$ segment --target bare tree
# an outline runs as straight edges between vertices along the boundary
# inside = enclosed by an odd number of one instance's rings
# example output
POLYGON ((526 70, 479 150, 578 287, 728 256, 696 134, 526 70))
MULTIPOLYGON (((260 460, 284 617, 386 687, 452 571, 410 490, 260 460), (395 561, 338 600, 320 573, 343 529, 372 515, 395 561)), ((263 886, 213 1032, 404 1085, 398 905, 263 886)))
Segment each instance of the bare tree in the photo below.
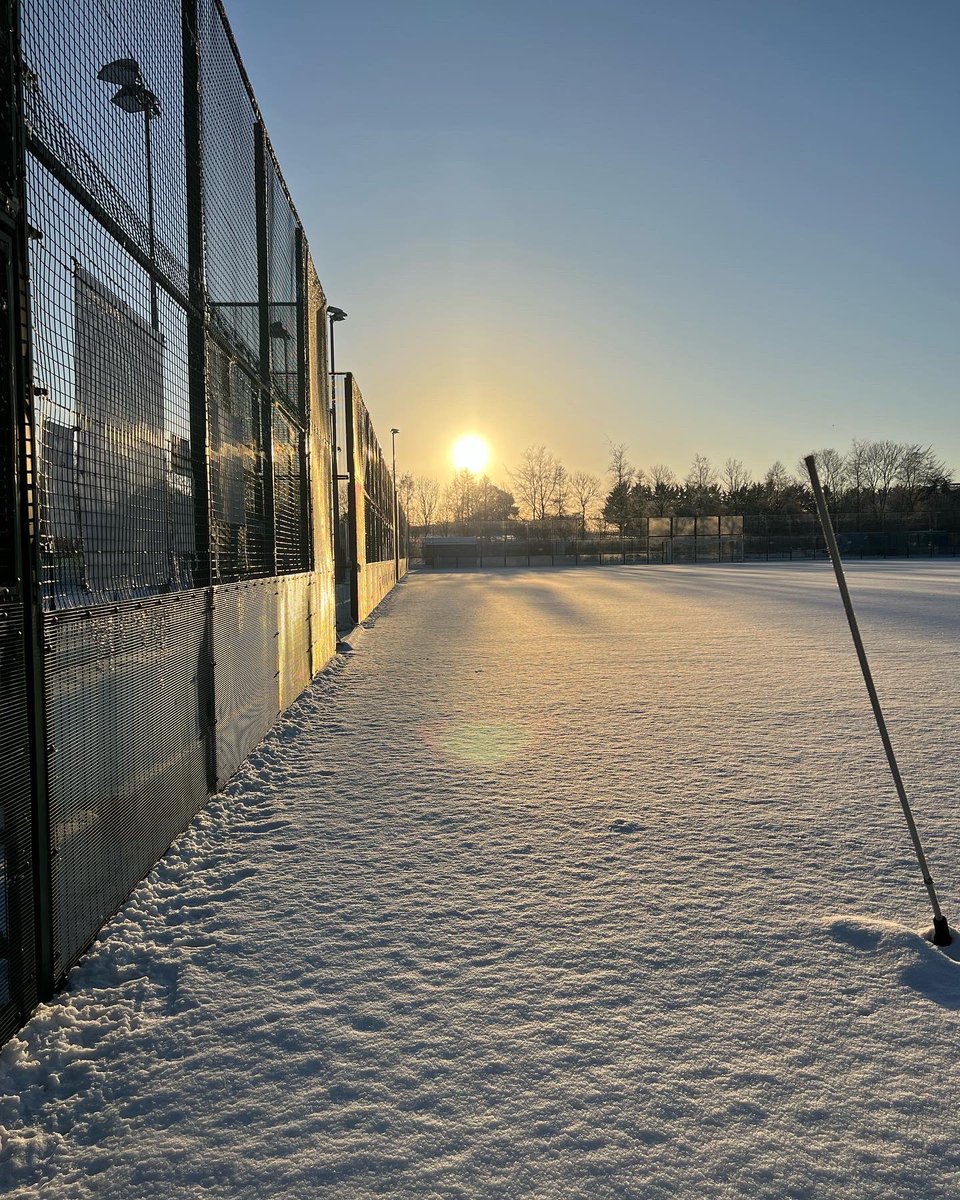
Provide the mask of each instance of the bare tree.
POLYGON ((752 476, 741 460, 731 457, 726 459, 720 474, 720 485, 727 501, 728 505, 736 506, 741 503, 745 492, 752 482, 752 476))
POLYGON ((629 488, 634 481, 637 471, 627 460, 625 443, 611 444, 608 469, 613 481, 613 488, 618 489, 629 488))
POLYGON ((397 487, 398 500, 402 510, 406 514, 408 519, 410 519, 415 485, 414 477, 409 473, 405 473, 398 478, 397 487))
POLYGON ((716 485, 718 480, 718 475, 709 458, 701 454, 697 453, 694 457, 686 479, 686 486, 694 491, 703 492, 716 485))
POLYGON ((581 471, 577 471, 570 476, 570 490, 579 512, 582 532, 586 532, 588 517, 593 514, 596 504, 602 493, 602 486, 601 481, 597 476, 581 471))
POLYGON ((647 475, 651 488, 655 489, 659 487, 673 487, 677 485, 677 479, 673 470, 665 464, 659 463, 654 463, 648 470, 647 475))
POLYGON ((675 474, 670 467, 662 463, 655 463, 649 469, 648 473, 650 492, 650 504, 656 516, 665 516, 677 496, 678 488, 678 482, 675 474))
POLYGON ((777 460, 767 471, 764 478, 764 486, 770 508, 776 510, 783 508, 789 491, 795 481, 781 461, 777 460))
POLYGON ((571 483, 569 474, 564 466, 558 461, 555 465, 553 485, 553 503, 555 507, 557 519, 564 517, 566 507, 570 497, 571 483))
POLYGON ((848 488, 854 493, 858 531, 860 529, 863 492, 866 485, 866 461, 868 449, 868 443, 854 438, 850 449, 845 458, 846 475, 848 488))
MULTIPOLYGON (((846 490, 849 476, 847 459, 835 449, 827 447, 814 452, 818 476, 822 485, 828 506, 832 510, 835 520, 840 510, 846 490)), ((806 480, 808 474, 805 462, 802 458, 796 467, 801 480, 806 480)))
POLYGON ((931 446, 922 446, 918 444, 904 445, 898 478, 898 487, 906 511, 912 512, 923 494, 928 493, 950 478, 950 471, 944 462, 935 455, 931 446))
POLYGON ((698 453, 694 457, 686 478, 687 500, 697 514, 718 501, 717 493, 718 476, 716 471, 708 457, 698 453))
POLYGON ((425 536, 429 533, 440 503, 440 485, 436 480, 428 477, 420 476, 415 478, 414 483, 412 501, 413 523, 421 527, 425 536))
POLYGON ((467 468, 455 472, 446 490, 446 505, 450 520, 458 526, 461 530, 465 530, 476 514, 478 495, 477 477, 467 468))
POLYGON ((869 491, 874 514, 882 523, 887 511, 890 495, 900 473, 906 448, 901 444, 886 440, 865 443, 863 475, 866 487, 869 491))
POLYGON ((552 506, 556 484, 557 460, 542 445, 527 447, 515 472, 508 472, 514 487, 516 496, 524 513, 532 520, 543 520, 552 506))

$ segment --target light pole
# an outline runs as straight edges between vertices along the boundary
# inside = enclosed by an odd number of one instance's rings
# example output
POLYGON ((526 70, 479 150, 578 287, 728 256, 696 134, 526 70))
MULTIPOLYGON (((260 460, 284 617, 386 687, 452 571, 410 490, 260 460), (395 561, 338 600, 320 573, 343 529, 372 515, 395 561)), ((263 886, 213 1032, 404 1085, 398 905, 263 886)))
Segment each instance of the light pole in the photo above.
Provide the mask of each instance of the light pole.
POLYGON ((334 331, 334 324, 346 320, 348 315, 344 310, 335 306, 328 305, 327 310, 329 325, 330 359, 330 372, 332 376, 336 373, 335 362, 334 331))
POLYGON ((137 59, 132 58, 122 58, 105 65, 98 73, 98 80, 120 86, 110 101, 126 113, 143 113, 148 216, 148 245, 150 264, 151 325, 154 330, 159 330, 158 295, 155 275, 156 269, 156 251, 155 212, 151 124, 153 119, 161 114, 157 96, 145 85, 137 59))
POLYGON ((396 468, 396 435, 401 431, 397 428, 391 428, 392 444, 392 469, 393 491, 393 532, 395 567, 395 580, 399 582, 399 513, 396 468))

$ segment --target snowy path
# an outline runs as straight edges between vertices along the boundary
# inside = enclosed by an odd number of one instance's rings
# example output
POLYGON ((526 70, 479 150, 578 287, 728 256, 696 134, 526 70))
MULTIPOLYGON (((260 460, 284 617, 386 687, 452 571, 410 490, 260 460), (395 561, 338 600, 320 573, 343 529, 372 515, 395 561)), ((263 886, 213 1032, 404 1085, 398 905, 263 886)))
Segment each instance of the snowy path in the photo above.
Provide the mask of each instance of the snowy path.
MULTIPOLYGON (((923 894, 827 565, 615 568, 411 577, 350 655, 321 679, 223 797, 196 821, 73 977, 70 988, 0 1054, 0 1185, 23 1197, 482 1197, 486 1198, 949 1197, 960 1195, 960 965, 910 932, 928 923, 923 894)), ((849 574, 867 645, 946 910, 960 925, 960 824, 956 818, 960 573, 956 564, 855 564, 849 574)))

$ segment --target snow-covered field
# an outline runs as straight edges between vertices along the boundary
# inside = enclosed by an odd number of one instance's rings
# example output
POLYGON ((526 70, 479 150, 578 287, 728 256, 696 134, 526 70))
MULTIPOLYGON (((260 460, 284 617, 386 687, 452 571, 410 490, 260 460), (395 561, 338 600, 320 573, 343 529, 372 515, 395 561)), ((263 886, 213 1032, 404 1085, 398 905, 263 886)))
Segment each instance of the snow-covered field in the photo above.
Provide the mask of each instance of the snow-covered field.
MULTIPOLYGON (((960 962, 920 940, 929 915, 828 565, 620 568, 414 576, 385 604, 373 626, 318 682, 232 785, 192 826, 71 978, 71 986, 0 1053, 0 1189, 30 1197, 483 1197, 487 1198, 950 1197, 960 1196, 960 962)), ((960 827, 957 801, 960 566, 938 563, 851 565, 851 586, 904 774, 948 916, 960 919, 960 827)))

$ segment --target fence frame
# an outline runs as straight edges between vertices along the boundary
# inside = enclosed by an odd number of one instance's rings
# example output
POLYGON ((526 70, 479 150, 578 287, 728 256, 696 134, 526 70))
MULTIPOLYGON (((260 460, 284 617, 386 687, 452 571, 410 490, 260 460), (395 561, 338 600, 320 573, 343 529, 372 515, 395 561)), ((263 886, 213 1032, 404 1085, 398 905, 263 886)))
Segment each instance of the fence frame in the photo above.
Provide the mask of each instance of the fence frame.
MULTIPOLYGON (((17 1005, 11 1019, 0 1003, 0 1044, 59 984, 136 882, 129 865, 173 840, 336 650, 335 463, 327 362, 326 299, 221 0, 168 0, 158 21, 133 30, 163 77, 154 85, 183 117, 162 126, 163 168, 174 206, 165 215, 168 242, 155 242, 149 114, 144 118, 149 220, 144 227, 130 167, 143 164, 90 104, 101 43, 72 44, 66 24, 56 34, 55 0, 0 0, 5 29, 0 42, 0 256, 7 317, 0 332, 0 499, 11 514, 9 571, 0 546, 0 637, 22 626, 15 663, 17 692, 3 690, 1 718, 15 716, 26 731, 21 816, 31 854, 15 863, 30 903, 15 910, 7 856, 7 912, 22 958, 4 946, 17 1005), (102 517, 109 489, 129 486, 119 457, 77 459, 82 414, 101 435, 108 421, 122 422, 123 445, 112 454, 137 454, 146 435, 155 458, 136 515, 171 565, 150 578, 122 565, 108 523, 100 567, 112 595, 65 591, 71 559, 101 545, 78 524, 76 535, 58 532, 46 504, 57 497, 102 517), (254 455, 255 494, 242 496, 238 539, 254 538, 257 552, 236 560, 237 579, 224 584, 213 550, 214 520, 222 521, 224 476, 213 472, 215 397, 210 354, 219 355, 240 390, 224 385, 241 452, 254 455), (161 366, 144 412, 140 393, 123 372, 110 406, 80 410, 79 391, 102 389, 129 313, 139 318, 142 287, 148 291, 161 366), (211 216, 206 167, 223 168, 217 141, 205 140, 205 115, 226 96, 235 97, 233 113, 249 114, 253 156, 235 192, 217 175, 219 209, 211 216), (69 262, 73 250, 73 279, 84 262, 114 288, 118 326, 102 357, 81 358, 78 307, 69 262), (223 261, 210 294, 210 221, 217 220, 223 261), (79 65, 85 83, 74 92, 49 86, 79 65), (101 836, 131 811, 129 840, 101 836), (39 75, 27 73, 20 18, 29 21, 28 45, 39 75), (245 316, 217 321, 215 307, 247 309, 245 316), (70 739, 62 759, 51 742, 53 728, 70 739), (245 636, 257 662, 256 680, 248 679, 245 636), (46 225, 54 235, 47 257, 37 257, 46 225), (87 807, 95 834, 69 814, 87 807), (108 150, 116 143, 126 156, 114 172, 108 150), (52 457, 61 432, 72 459, 52 457), (149 779, 142 799, 132 789, 138 772, 149 779), (85 471, 102 491, 79 489, 85 471), (101 744, 87 746, 86 730, 99 729, 101 744), (177 652, 171 671, 150 669, 177 652), (248 355, 241 345, 249 331, 257 343, 248 355), (228 205, 235 194, 244 208, 236 218, 228 205), (167 371, 163 335, 174 343, 167 371), (177 495, 177 528, 166 518, 177 495), (103 670, 94 688, 82 672, 103 670), (240 419, 250 386, 249 423, 240 419), (51 384, 49 404, 36 379, 51 384), (128 434, 137 418, 148 432, 128 434), (40 216, 30 228, 28 202, 40 216), (255 242, 255 265, 243 253, 255 242)), ((130 372, 137 372, 140 343, 132 342, 130 372)))

